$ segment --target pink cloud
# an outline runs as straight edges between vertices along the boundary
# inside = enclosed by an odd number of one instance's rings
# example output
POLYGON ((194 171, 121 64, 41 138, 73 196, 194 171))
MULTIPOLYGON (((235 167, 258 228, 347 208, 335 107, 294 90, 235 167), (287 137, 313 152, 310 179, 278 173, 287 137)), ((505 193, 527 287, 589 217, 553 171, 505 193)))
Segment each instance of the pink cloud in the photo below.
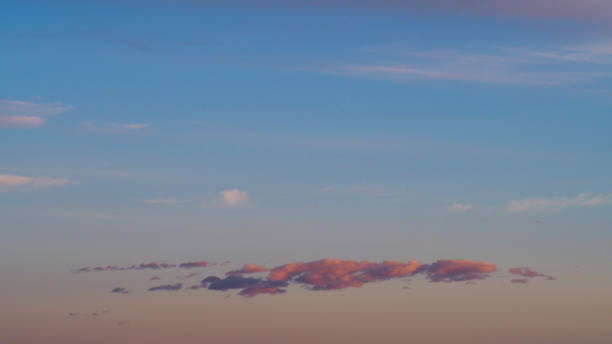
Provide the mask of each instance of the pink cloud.
POLYGON ((268 271, 268 269, 262 266, 258 266, 254 264, 244 264, 242 268, 238 270, 228 271, 230 272, 226 273, 227 275, 246 274, 263 272, 268 271))

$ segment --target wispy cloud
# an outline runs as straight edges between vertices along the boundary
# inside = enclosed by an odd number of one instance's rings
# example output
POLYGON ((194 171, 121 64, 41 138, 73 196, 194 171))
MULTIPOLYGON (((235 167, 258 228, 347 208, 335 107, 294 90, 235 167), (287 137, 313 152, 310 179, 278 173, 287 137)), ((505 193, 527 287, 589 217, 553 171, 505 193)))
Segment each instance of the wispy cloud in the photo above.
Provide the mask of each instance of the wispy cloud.
POLYGON ((603 205, 612 203, 612 194, 605 195, 601 194, 597 195, 591 195, 588 193, 582 193, 575 197, 561 197, 539 198, 526 198, 519 200, 511 200, 506 207, 507 212, 523 212, 534 211, 555 210, 559 210, 571 207, 586 207, 603 205))
POLYGON ((97 125, 90 122, 85 122, 81 125, 87 130, 95 133, 112 135, 117 134, 126 134, 136 132, 148 127, 148 124, 140 123, 114 123, 101 125, 97 125))
POLYGON ((70 184, 69 180, 65 178, 37 177, 33 177, 9 174, 0 174, 0 192, 15 191, 31 191, 33 190, 62 187, 70 184))
POLYGON ((555 280, 556 278, 550 275, 544 274, 531 269, 526 267, 516 267, 512 268, 509 268, 508 272, 513 275, 517 275, 523 278, 516 278, 511 280, 512 283, 518 283, 523 284, 528 283, 531 278, 538 277, 542 277, 548 280, 555 280))
POLYGON ((381 78, 405 82, 424 80, 433 80, 501 84, 546 85, 550 86, 583 84, 606 80, 612 76, 610 69, 612 65, 612 42, 597 42, 550 48, 542 47, 535 48, 523 47, 504 47, 478 52, 462 50, 420 51, 403 50, 397 47, 370 47, 363 50, 368 54, 360 58, 368 62, 347 64, 336 63, 317 70, 321 72, 340 75, 381 78))
POLYGON ((192 262, 185 262, 178 264, 171 264, 164 262, 156 262, 142 263, 138 265, 121 266, 111 265, 91 267, 83 267, 73 271, 79 273, 88 272, 116 271, 135 270, 157 270, 175 268, 189 269, 196 268, 204 268, 212 264, 206 261, 194 261, 192 262))
POLYGON ((461 203, 455 203, 448 207, 448 209, 449 211, 454 212, 459 212, 457 213, 466 212, 472 210, 472 206, 471 204, 461 203))
POLYGON ((31 128, 40 127, 45 124, 45 116, 60 114, 72 108, 70 105, 65 105, 58 103, 46 103, 48 104, 8 99, 0 100, 0 128, 31 128))
POLYGON ((230 207, 234 207, 242 205, 247 203, 248 197, 246 192, 235 188, 236 189, 232 189, 221 191, 220 194, 224 205, 230 207))

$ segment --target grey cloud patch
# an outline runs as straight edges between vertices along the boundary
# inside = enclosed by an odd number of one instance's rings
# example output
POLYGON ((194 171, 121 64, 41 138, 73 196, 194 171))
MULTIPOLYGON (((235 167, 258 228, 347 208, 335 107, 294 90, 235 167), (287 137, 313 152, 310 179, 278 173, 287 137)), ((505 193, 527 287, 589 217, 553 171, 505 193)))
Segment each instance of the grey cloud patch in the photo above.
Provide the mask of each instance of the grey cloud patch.
POLYGON ((120 294, 128 294, 132 291, 122 287, 116 287, 111 290, 111 293, 120 294))
POLYGON ((172 284, 162 285, 154 287, 148 289, 148 291, 177 291, 182 289, 182 283, 175 283, 177 284, 172 284))
POLYGON ((225 278, 220 278, 216 276, 209 276, 202 280, 200 284, 191 288, 193 289, 206 288, 209 290, 223 291, 233 289, 241 289, 240 295, 251 297, 262 293, 271 294, 285 293, 285 290, 280 288, 290 285, 287 281, 271 281, 260 278, 245 277, 238 275, 231 275, 225 278))

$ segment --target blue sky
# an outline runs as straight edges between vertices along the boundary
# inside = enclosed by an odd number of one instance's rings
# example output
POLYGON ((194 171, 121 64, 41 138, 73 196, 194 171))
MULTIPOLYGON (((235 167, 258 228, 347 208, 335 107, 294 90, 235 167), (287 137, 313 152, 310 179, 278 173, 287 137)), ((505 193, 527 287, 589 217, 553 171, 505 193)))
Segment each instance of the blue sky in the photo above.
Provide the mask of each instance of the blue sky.
POLYGON ((271 0, 247 6, 209 1, 146 2, 4 2, 0 8, 0 249, 8 275, 41 264, 64 269, 87 265, 157 260, 210 259, 279 264, 284 261, 326 257, 376 259, 436 259, 442 257, 493 260, 502 266, 535 264, 558 276, 575 274, 574 266, 610 272, 612 184, 612 37, 605 2, 590 0, 578 7, 571 1, 562 1, 555 10, 542 10, 543 1, 517 8, 503 2, 460 8, 441 1, 438 7, 407 0, 417 8, 368 2, 283 5, 271 0))

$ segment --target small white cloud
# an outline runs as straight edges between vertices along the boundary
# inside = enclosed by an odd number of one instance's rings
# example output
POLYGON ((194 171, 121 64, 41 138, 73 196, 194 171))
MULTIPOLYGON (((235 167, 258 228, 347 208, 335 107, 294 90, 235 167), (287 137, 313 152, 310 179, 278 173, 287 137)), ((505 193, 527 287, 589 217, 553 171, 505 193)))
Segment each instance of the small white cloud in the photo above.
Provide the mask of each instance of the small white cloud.
POLYGON ((452 212, 467 212, 473 209, 471 204, 457 203, 455 203, 450 206, 449 206, 448 210, 452 212))
POLYGON ((14 100, 2 99, 4 100, 0 100, 0 128, 33 128, 42 126, 45 122, 44 116, 60 114, 72 108, 71 106, 58 103, 46 104, 14 100))
POLYGON ((246 192, 238 189, 232 189, 226 190, 220 192, 223 202, 227 206, 231 207, 238 206, 244 204, 248 201, 248 197, 246 192))
POLYGON ((506 210, 510 212, 542 211, 547 209, 554 210, 559 210, 574 206, 582 207, 589 206, 594 206, 612 203, 612 194, 602 195, 602 194, 591 196, 587 193, 582 193, 577 196, 572 198, 564 197, 540 198, 525 198, 521 200, 513 200, 508 203, 506 210))
POLYGON ((185 200, 168 198, 164 198, 156 197, 158 198, 148 199, 143 202, 150 204, 163 205, 174 205, 186 202, 185 200))
POLYGON ((42 188, 61 187, 68 185, 70 183, 68 179, 64 178, 36 177, 31 177, 7 174, 0 174, 0 192, 5 191, 23 191, 42 188))
POLYGON ((138 131, 147 127, 148 127, 148 124, 140 123, 126 123, 120 124, 116 123, 101 125, 96 125, 92 123, 88 122, 83 122, 82 126, 89 131, 101 134, 126 134, 138 131))

